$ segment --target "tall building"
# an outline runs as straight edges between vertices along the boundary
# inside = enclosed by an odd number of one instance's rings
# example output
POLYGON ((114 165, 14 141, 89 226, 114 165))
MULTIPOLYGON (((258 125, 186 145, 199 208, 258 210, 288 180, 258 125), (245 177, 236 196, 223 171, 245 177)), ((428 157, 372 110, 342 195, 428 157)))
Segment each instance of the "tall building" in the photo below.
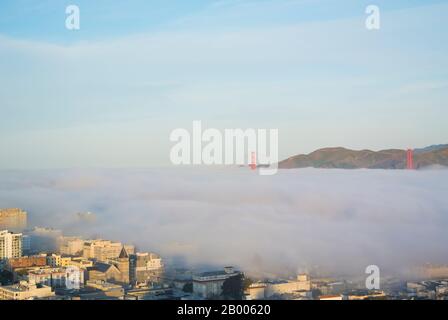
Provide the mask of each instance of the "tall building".
POLYGON ((0 209, 0 230, 10 230, 14 232, 20 232, 27 228, 27 213, 21 209, 15 208, 10 208, 8 209, 0 209))
POLYGON ((23 234, 22 237, 22 255, 29 255, 31 252, 31 237, 28 235, 23 234))
POLYGON ((0 261, 11 258, 17 258, 22 256, 22 234, 10 232, 6 230, 0 232, 0 261))

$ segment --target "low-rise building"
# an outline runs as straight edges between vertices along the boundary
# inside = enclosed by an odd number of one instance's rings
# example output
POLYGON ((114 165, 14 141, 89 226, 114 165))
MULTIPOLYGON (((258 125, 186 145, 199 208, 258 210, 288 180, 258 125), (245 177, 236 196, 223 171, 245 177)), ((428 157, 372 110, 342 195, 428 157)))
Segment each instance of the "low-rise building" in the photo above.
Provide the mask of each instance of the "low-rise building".
POLYGON ((88 278, 89 280, 109 282, 116 283, 123 285, 128 285, 130 281, 129 257, 124 247, 123 247, 121 252, 117 259, 109 259, 109 263, 99 262, 95 263, 93 267, 87 269, 88 271, 88 278))
POLYGON ((37 255, 33 256, 27 256, 15 258, 11 258, 7 260, 6 265, 6 269, 11 272, 15 272, 18 268, 19 269, 34 267, 45 267, 47 264, 47 260, 45 255, 37 255))
MULTIPOLYGON (((68 278, 69 274, 67 272, 67 268, 44 268, 36 270, 29 271, 27 277, 29 281, 38 284, 49 286, 53 288, 65 288, 68 282, 68 278)), ((83 273, 79 273, 79 282, 84 284, 84 278, 83 273)))
POLYGON ((123 297, 125 292, 124 293, 124 288, 120 285, 100 280, 90 280, 86 282, 86 288, 92 288, 100 291, 103 292, 106 297, 114 297, 116 298, 123 297))
POLYGON ((17 208, 9 208, 5 209, 0 209, 0 231, 5 229, 10 230, 14 232, 22 232, 27 226, 27 212, 17 208))
POLYGON ((54 291, 53 293, 51 287, 43 285, 38 285, 32 282, 23 281, 18 284, 7 286, 0 287, 0 300, 26 300, 33 299, 46 298, 54 296, 54 291))
POLYGON ((341 295, 321 295, 319 298, 319 300, 347 300, 347 298, 345 296, 341 295))
POLYGON ((277 296, 296 294, 299 296, 304 297, 302 296, 308 297, 311 295, 311 291, 312 287, 310 277, 306 274, 299 274, 295 280, 281 281, 271 282, 260 282, 252 284, 246 291, 246 298, 249 300, 254 300, 270 298, 277 296))
POLYGON ((242 274, 238 271, 234 271, 233 267, 226 267, 221 271, 205 272, 193 276, 193 293, 199 297, 207 299, 214 298, 218 297, 222 295, 223 287, 224 282, 228 279, 232 277, 242 274))
POLYGON ((368 290, 362 290, 364 291, 353 292, 346 294, 347 300, 383 300, 387 298, 387 296, 385 292, 381 291, 377 291, 373 290, 374 291, 368 290))
POLYGON ((70 266, 74 266, 80 268, 78 269, 86 270, 94 266, 94 262, 92 260, 86 259, 82 257, 72 257, 70 262, 70 266))
POLYGON ((47 265, 48 265, 52 267, 66 267, 70 265, 71 265, 72 258, 68 256, 64 256, 56 254, 52 254, 47 256, 47 265))

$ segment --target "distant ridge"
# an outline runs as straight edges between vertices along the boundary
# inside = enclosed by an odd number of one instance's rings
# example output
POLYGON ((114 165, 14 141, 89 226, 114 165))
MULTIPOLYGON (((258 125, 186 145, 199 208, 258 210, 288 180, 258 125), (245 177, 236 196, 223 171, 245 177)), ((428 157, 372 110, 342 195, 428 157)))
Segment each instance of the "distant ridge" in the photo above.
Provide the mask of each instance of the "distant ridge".
POLYGON ((416 149, 415 148, 414 153, 419 154, 417 153, 422 153, 439 150, 443 149, 448 148, 448 144, 440 144, 438 145, 433 145, 423 148, 416 149))
MULTIPOLYGON (((319 168, 330 168, 353 169, 363 168, 374 169, 406 169, 406 150, 393 149, 377 151, 365 150, 357 151, 339 147, 333 148, 323 148, 306 155, 297 155, 279 162, 279 168, 283 169, 304 168, 308 167, 319 168)), ((448 144, 444 145, 436 145, 414 150, 414 165, 416 169, 419 169, 432 166, 443 166, 448 167, 448 144)))

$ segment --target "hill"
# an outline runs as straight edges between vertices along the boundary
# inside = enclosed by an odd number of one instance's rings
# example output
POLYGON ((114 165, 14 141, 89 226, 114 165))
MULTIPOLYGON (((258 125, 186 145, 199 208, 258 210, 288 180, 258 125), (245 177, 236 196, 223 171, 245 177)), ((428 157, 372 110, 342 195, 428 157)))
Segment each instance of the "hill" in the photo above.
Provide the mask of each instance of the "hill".
MULTIPOLYGON (((354 169, 360 168, 379 169, 406 169, 406 150, 393 149, 377 151, 365 150, 352 150, 340 147, 335 148, 328 148, 320 149, 306 155, 297 155, 284 160, 279 163, 279 168, 286 169, 311 167, 318 168, 331 168, 354 169)), ((441 145, 439 146, 423 148, 414 154, 414 165, 416 169, 432 166, 444 166, 448 167, 448 145, 441 145)))

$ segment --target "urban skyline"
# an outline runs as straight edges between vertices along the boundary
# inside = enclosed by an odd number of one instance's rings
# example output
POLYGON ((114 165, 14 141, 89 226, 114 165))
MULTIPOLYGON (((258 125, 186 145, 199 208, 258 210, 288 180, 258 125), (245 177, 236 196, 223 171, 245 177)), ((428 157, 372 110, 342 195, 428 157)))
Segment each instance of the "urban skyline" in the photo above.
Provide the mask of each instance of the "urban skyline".
MULTIPOLYGON (((343 278, 339 276, 320 275, 314 270, 309 273, 300 273, 295 277, 286 278, 274 275, 269 276, 249 276, 231 266, 226 266, 223 270, 201 271, 164 263, 163 258, 154 253, 147 253, 136 252, 135 246, 102 239, 86 240, 79 237, 65 236, 60 231, 49 228, 35 228, 24 231, 31 242, 26 246, 22 245, 24 234, 0 231, 0 300, 175 300, 206 300, 210 299, 265 300, 399 300, 431 299, 445 300, 448 296, 448 266, 426 265, 414 269, 415 273, 409 273, 407 278, 399 278, 377 274, 376 285, 369 288, 371 274, 364 281, 354 278, 343 278), (14 251, 7 251, 8 241, 16 243, 14 251)), ((15 211, 17 215, 25 211, 15 211)), ((9 212, 8 208, 0 212, 9 212)))

